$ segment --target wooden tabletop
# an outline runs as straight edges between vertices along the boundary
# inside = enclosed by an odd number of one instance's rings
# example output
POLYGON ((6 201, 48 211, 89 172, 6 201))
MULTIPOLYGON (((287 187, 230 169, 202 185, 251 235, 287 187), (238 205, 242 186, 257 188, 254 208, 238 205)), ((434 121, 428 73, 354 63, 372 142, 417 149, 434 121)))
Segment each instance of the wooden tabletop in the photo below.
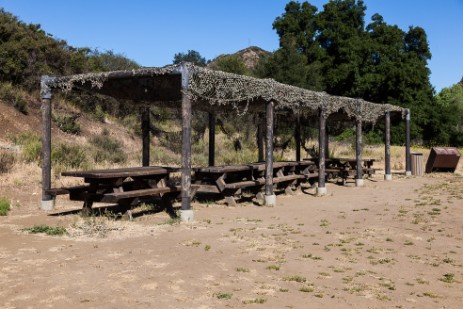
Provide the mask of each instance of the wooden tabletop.
POLYGON ((111 169, 104 169, 84 171, 72 171, 62 172, 61 175, 64 176, 101 179, 108 178, 133 177, 140 177, 145 176, 167 174, 171 172, 179 171, 179 168, 165 167, 149 166, 147 167, 134 167, 111 169))

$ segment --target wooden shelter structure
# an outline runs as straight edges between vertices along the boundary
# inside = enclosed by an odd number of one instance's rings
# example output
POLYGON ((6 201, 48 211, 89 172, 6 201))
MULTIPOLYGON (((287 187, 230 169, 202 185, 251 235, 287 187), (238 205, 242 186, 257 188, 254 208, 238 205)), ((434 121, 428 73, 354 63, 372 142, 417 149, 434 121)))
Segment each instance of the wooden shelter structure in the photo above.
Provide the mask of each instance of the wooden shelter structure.
MULTIPOLYGON (((250 112, 265 114, 265 131, 260 125, 258 129, 259 160, 264 153, 263 144, 265 144, 265 162, 266 166, 265 189, 265 203, 272 206, 276 203, 272 180, 273 152, 273 125, 275 112, 283 112, 295 115, 297 119, 317 118, 319 126, 319 168, 318 195, 326 195, 325 178, 326 132, 326 121, 330 116, 355 121, 357 138, 356 149, 357 168, 356 185, 362 185, 363 178, 361 165, 362 123, 373 123, 384 116, 386 129, 385 148, 385 178, 390 180, 390 114, 395 113, 406 119, 407 152, 406 173, 410 172, 409 151, 410 142, 409 133, 410 112, 402 107, 386 104, 377 104, 358 99, 330 95, 279 83, 271 79, 261 79, 206 69, 189 63, 184 63, 157 68, 145 68, 137 70, 82 74, 60 77, 43 76, 41 82, 41 92, 43 119, 42 142, 43 159, 42 174, 42 209, 50 209, 53 197, 48 193, 51 185, 51 121, 52 95, 53 91, 69 92, 76 90, 104 94, 118 99, 131 100, 135 106, 139 104, 142 115, 143 166, 149 166, 149 109, 150 104, 180 108, 182 113, 181 192, 181 209, 187 221, 192 219, 191 200, 191 127, 192 109, 209 112, 210 133, 209 164, 214 166, 214 141, 215 113, 233 111, 240 115, 250 112), (262 142, 265 133, 265 143, 262 142)), ((296 158, 300 160, 301 141, 299 136, 302 123, 296 120, 296 158)))

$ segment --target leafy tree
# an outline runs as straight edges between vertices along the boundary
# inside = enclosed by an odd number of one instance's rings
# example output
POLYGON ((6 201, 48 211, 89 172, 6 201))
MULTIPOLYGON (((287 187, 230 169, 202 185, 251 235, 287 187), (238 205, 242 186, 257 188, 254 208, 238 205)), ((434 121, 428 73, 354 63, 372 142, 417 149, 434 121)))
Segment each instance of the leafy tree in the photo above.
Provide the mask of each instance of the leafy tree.
POLYGON ((196 65, 201 66, 206 66, 207 62, 205 58, 200 55, 200 53, 194 50, 188 50, 186 54, 181 52, 174 55, 173 64, 178 64, 182 62, 190 62, 196 65))
POLYGON ((436 102, 435 108, 438 112, 435 120, 435 128, 440 131, 438 133, 439 140, 435 140, 440 144, 447 144, 455 146, 463 146, 463 87, 459 83, 448 88, 444 88, 435 96, 436 102))
MULTIPOLYGON (((321 90, 331 94, 362 98, 373 102, 395 104, 412 109, 412 138, 416 141, 430 142, 443 132, 435 129, 435 120, 439 112, 434 103, 432 86, 429 81, 429 71, 427 63, 431 56, 425 31, 419 27, 411 27, 405 32, 397 26, 387 24, 380 14, 373 15, 371 23, 365 26, 365 7, 363 0, 330 0, 323 6, 323 10, 318 13, 316 7, 307 2, 290 1, 286 6, 283 14, 275 19, 273 26, 280 38, 280 48, 260 63, 258 72, 260 77, 272 77, 279 81, 314 90, 321 90)), ((392 131, 393 143, 403 143, 403 132, 401 127, 394 127, 392 131)))
POLYGON ((139 69, 140 65, 134 61, 126 57, 125 55, 116 53, 111 50, 102 53, 97 51, 92 52, 90 59, 95 63, 99 70, 104 71, 129 70, 139 69))
POLYGON ((219 57, 215 62, 215 63, 212 68, 215 69, 226 72, 238 74, 243 75, 250 75, 250 73, 243 61, 239 55, 227 55, 219 57))

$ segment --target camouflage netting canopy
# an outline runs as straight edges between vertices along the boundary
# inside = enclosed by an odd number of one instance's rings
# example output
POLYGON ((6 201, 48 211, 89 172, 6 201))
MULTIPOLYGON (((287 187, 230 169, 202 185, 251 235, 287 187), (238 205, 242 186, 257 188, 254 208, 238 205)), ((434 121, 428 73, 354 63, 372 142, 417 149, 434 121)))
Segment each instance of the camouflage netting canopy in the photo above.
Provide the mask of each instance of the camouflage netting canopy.
POLYGON ((393 112, 404 115, 406 109, 388 104, 378 104, 358 99, 328 95, 323 92, 318 92, 278 83, 272 79, 263 79, 211 70, 188 63, 177 65, 171 65, 159 68, 146 68, 137 70, 82 74, 48 79, 46 86, 66 92, 78 89, 91 91, 111 96, 117 99, 131 100, 138 104, 148 104, 152 103, 166 106, 179 107, 183 93, 190 98, 194 109, 210 111, 222 111, 235 110, 239 116, 249 111, 265 111, 265 102, 274 101, 275 111, 290 111, 295 114, 310 115, 316 115, 320 109, 326 117, 332 114, 341 114, 346 118, 359 120, 365 122, 375 122, 387 112, 393 112), (182 80, 188 76, 188 85, 187 89, 182 89, 182 80))

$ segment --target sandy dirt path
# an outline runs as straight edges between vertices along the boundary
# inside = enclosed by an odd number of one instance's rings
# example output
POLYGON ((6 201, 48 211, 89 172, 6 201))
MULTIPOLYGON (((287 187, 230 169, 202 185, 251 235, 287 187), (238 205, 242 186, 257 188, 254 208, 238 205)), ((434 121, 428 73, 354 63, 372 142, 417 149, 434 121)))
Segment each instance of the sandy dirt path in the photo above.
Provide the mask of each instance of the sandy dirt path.
MULTIPOLYGON (((328 183, 328 197, 313 197, 311 189, 294 196, 278 196, 277 207, 259 207, 247 202, 233 208, 210 203, 194 203, 196 223, 192 224, 173 224, 165 213, 143 215, 130 222, 97 217, 85 221, 77 215, 50 216, 30 207, 15 209, 6 217, 0 217, 0 308, 307 308, 462 308, 463 297, 463 177, 446 174, 405 178, 396 176, 392 182, 385 182, 378 175, 373 181, 367 180, 364 188, 355 188, 351 182, 344 186, 328 183), (21 230, 36 224, 66 227, 70 234, 65 236, 50 236, 43 234, 31 234, 21 230)), ((57 205, 57 213, 77 206, 61 199, 57 205)))

